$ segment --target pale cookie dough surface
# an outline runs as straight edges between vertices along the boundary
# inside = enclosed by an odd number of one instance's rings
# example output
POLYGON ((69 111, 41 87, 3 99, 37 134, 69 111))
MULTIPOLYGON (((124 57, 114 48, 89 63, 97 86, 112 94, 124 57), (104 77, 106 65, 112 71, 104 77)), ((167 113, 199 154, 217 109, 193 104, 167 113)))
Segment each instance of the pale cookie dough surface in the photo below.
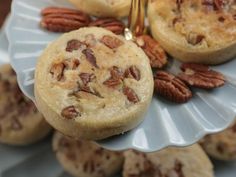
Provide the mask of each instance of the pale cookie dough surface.
POLYGON ((125 132, 137 126, 143 119, 151 100, 153 93, 153 82, 152 73, 148 59, 144 52, 132 42, 125 40, 122 36, 118 36, 102 28, 90 27, 92 28, 84 28, 64 35, 50 45, 45 50, 37 63, 35 79, 35 94, 38 107, 52 126, 66 135, 78 138, 95 140, 105 138, 125 132))
POLYGON ((223 1, 191 0, 178 1, 168 0, 153 0, 149 2, 148 15, 153 35, 170 54, 180 60, 186 62, 192 62, 210 64, 218 64, 233 58, 236 54, 236 1, 232 0, 223 1))
POLYGON ((214 177, 212 164, 204 152, 199 145, 194 145, 189 147, 183 148, 169 148, 153 153, 147 153, 147 154, 135 151, 130 150, 130 151, 125 152, 125 161, 123 169, 123 177, 182 177, 214 177))
POLYGON ((101 17, 121 17, 128 16, 131 4, 131 0, 70 0, 68 1, 75 5, 78 9, 89 14, 101 17))
POLYGON ((25 145, 30 144, 36 142, 40 140, 44 137, 50 132, 51 128, 46 122, 42 115, 38 111, 35 106, 33 102, 24 96, 18 87, 15 73, 9 65, 4 65, 0 67, 0 128, 0 142, 3 143, 13 145, 25 145))
POLYGON ((220 133, 215 134, 211 135, 207 135, 202 141, 201 139, 201 144, 206 153, 212 157, 219 160, 225 160, 227 161, 236 159, 236 122, 234 122, 234 124, 227 129, 220 133))
POLYGON ((59 133, 55 133, 53 140, 53 149, 56 154, 56 156, 60 163, 66 171, 76 177, 109 177, 114 175, 121 170, 124 159, 122 152, 114 152, 103 149, 93 142, 79 140, 77 141, 70 138, 66 137, 59 133))

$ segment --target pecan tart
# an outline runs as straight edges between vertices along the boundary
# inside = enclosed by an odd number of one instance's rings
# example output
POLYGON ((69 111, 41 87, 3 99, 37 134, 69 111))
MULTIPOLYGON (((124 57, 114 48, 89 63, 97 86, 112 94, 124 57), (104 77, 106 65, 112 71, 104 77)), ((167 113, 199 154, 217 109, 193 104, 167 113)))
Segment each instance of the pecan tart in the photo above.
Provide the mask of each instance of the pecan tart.
POLYGON ((15 72, 12 69, 9 64, 0 67, 0 127, 0 142, 5 144, 14 145, 27 145, 38 141, 45 137, 50 132, 51 128, 42 115, 38 111, 33 102, 23 95, 18 86, 15 72))
POLYGON ((64 35, 48 46, 39 59, 36 67, 35 82, 35 94, 38 107, 48 121, 53 127, 66 135, 77 138, 93 140, 102 139, 125 132, 134 128, 142 121, 152 98, 154 86, 151 67, 150 68, 149 60, 143 51, 134 43, 130 41, 126 41, 124 37, 116 35, 106 29, 94 27, 88 27, 64 35))
POLYGON ((156 38, 167 52, 174 57, 184 62, 189 62, 205 64, 219 64, 227 61, 233 58, 236 54, 236 0, 153 0, 149 1, 148 10, 148 16, 153 36, 156 38))

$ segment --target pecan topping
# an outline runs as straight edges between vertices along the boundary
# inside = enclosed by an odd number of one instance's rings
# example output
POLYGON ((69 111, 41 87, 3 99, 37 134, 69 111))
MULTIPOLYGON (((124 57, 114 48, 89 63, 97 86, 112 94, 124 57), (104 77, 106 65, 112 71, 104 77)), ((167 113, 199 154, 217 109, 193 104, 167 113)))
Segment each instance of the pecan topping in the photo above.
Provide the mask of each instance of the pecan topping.
POLYGON ((101 43, 102 43, 111 49, 114 49, 119 47, 124 44, 124 42, 117 38, 112 36, 106 35, 104 36, 103 36, 101 40, 100 39, 101 43))
POLYGON ((66 68, 67 69, 71 70, 75 70, 80 64, 79 60, 77 59, 67 59, 63 61, 63 63, 66 68))
POLYGON ((64 108, 61 113, 62 117, 69 119, 72 119, 78 117, 76 116, 80 116, 80 113, 76 110, 75 106, 69 106, 65 108, 64 108))
POLYGON ((192 96, 192 93, 188 87, 179 79, 173 75, 164 71, 160 71, 156 73, 156 74, 154 82, 155 86, 155 92, 160 95, 174 102, 181 103, 187 102, 192 96))
POLYGON ((113 66, 110 71, 111 77, 114 78, 123 80, 123 76, 124 74, 121 68, 114 66, 113 66))
POLYGON ((43 9, 41 13, 43 17, 40 23, 41 26, 46 29, 50 31, 57 32, 67 32, 72 31, 78 29, 82 27, 88 26, 91 20, 89 16, 86 14, 82 12, 77 10, 64 8, 53 7, 49 7, 44 9, 43 9))
POLYGON ((85 49, 81 52, 86 56, 87 61, 93 66, 97 68, 99 68, 96 61, 96 58, 93 51, 89 48, 85 49))
POLYGON ((175 171, 178 175, 178 177, 184 177, 185 176, 183 172, 183 165, 180 161, 176 160, 175 163, 174 171, 175 169, 175 171))
POLYGON ((116 87, 121 85, 122 84, 122 80, 115 78, 112 78, 112 77, 107 80, 102 83, 108 87, 112 88, 116 88, 116 87))
POLYGON ((141 35, 143 36, 139 36, 136 40, 136 43, 142 48, 148 57, 150 61, 151 67, 154 68, 161 68, 167 64, 167 56, 165 52, 156 40, 155 40, 151 37, 147 35, 141 35))
POLYGON ((176 2, 178 10, 182 9, 181 8, 181 6, 184 0, 176 0, 176 2))
POLYGON ((63 74, 65 67, 63 63, 55 63, 57 64, 53 64, 50 70, 51 75, 52 73, 53 78, 57 80, 58 81, 60 81, 62 79, 63 75, 63 74))
POLYGON ((116 34, 119 35, 123 33, 125 28, 125 26, 123 22, 114 18, 99 18, 89 24, 89 26, 103 27, 104 28, 111 31, 116 34))
POLYGON ((224 76, 220 73, 216 71, 211 70, 208 66, 197 64, 183 64, 181 67, 181 68, 183 72, 178 75, 178 77, 189 85, 195 87, 206 89, 211 89, 219 87, 224 85, 225 84, 225 80, 224 76))
POLYGON ((136 66, 132 66, 130 67, 127 69, 126 69, 125 73, 125 77, 128 78, 132 78, 138 81, 142 78, 141 77, 140 71, 136 66))
POLYGON ((204 35, 193 33, 195 32, 190 32, 192 33, 189 33, 187 37, 187 41, 189 44, 196 45, 202 42, 205 37, 204 35))
POLYGON ((134 90, 128 87, 124 87, 123 90, 124 95, 125 95, 130 102, 134 103, 138 103, 140 101, 137 95, 134 90))
POLYGON ((84 44, 78 40, 74 39, 73 39, 69 41, 68 40, 66 50, 67 52, 71 52, 75 50, 77 50, 84 44))
POLYGON ((94 79, 95 75, 93 74, 86 73, 82 73, 79 75, 82 81, 85 86, 94 79))
POLYGON ((113 66, 110 70, 111 77, 102 83, 108 87, 112 88, 116 88, 116 87, 121 85, 123 81, 123 75, 124 75, 122 70, 119 68, 115 66, 113 66))

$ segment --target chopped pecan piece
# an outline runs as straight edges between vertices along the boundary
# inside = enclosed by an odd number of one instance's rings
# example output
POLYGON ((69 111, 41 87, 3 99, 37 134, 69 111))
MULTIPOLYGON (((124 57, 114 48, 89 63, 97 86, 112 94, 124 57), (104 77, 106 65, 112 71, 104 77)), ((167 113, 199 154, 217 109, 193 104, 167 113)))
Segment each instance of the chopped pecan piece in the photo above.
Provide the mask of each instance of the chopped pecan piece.
POLYGON ((136 66, 132 66, 127 69, 126 70, 124 76, 125 74, 125 78, 132 78, 138 81, 142 78, 141 77, 140 71, 136 66))
POLYGON ((53 78, 57 80, 58 81, 60 81, 62 79, 64 70, 65 69, 65 65, 62 63, 57 63, 53 64, 50 70, 51 75, 52 73, 53 78))
POLYGON ((61 113, 62 117, 66 118, 67 119, 72 119, 78 117, 76 116, 80 116, 80 114, 75 107, 76 106, 69 106, 65 108, 64 108, 61 113))
POLYGON ((103 82, 103 84, 107 86, 108 87, 112 88, 116 88, 116 87, 121 85, 123 81, 124 77, 123 74, 124 76, 124 74, 121 68, 114 66, 110 69, 110 74, 111 74, 110 78, 103 82))
POLYGON ((116 87, 121 85, 122 84, 122 80, 115 78, 111 78, 113 77, 110 78, 103 82, 103 84, 107 86, 108 87, 112 88, 116 88, 116 87))
POLYGON ((113 66, 110 71, 111 77, 116 79, 120 79, 123 80, 123 79, 124 75, 123 77, 124 74, 121 68, 117 67, 118 66, 113 66))
POLYGON ((123 92, 124 94, 130 102, 134 103, 138 103, 140 101, 138 96, 133 89, 130 88, 126 86, 126 87, 123 88, 123 92))
POLYGON ((71 40, 67 42, 66 50, 67 52, 71 52, 75 50, 77 50, 84 44, 78 40, 74 39, 71 40))
POLYGON ((67 59, 63 61, 63 63, 66 69, 73 70, 75 70, 80 64, 79 60, 77 59, 67 59))
POLYGON ((181 8, 181 6, 183 2, 183 0, 176 0, 177 8, 179 11, 181 8))
POLYGON ((192 33, 189 33, 187 37, 187 41, 189 44, 196 45, 202 42, 205 37, 204 35, 193 33, 195 32, 190 32, 192 33))
POLYGON ((79 75, 82 81, 85 86, 95 78, 95 75, 93 74, 86 73, 82 73, 79 75))
POLYGON ((111 31, 116 34, 118 35, 123 33, 125 28, 125 26, 123 22, 114 18, 99 18, 89 24, 89 26, 103 27, 104 28, 111 31))
POLYGON ((82 52, 86 57, 87 61, 93 66, 97 68, 99 68, 96 61, 96 58, 93 51, 91 50, 93 49, 88 48, 86 50, 85 48, 82 52))
POLYGON ((141 47, 144 51, 148 57, 150 61, 151 67, 154 68, 160 68, 164 67, 167 63, 167 56, 165 52, 159 44, 158 42, 148 35, 144 35, 137 37, 136 41, 137 45, 141 47))
POLYGON ((183 82, 175 76, 167 72, 163 71, 160 71, 156 73, 154 82, 155 86, 155 92, 160 95, 168 99, 169 100, 174 102, 181 103, 187 102, 191 97, 192 99, 192 93, 188 87, 186 86, 184 82, 183 82))
POLYGON ((114 49, 119 47, 124 44, 124 42, 117 38, 112 36, 106 35, 105 36, 104 35, 100 41, 102 43, 111 49, 114 49))
POLYGON ((211 70, 208 66, 198 64, 194 64, 188 63, 190 64, 183 64, 181 67, 181 68, 183 72, 178 75, 179 80, 180 79, 189 85, 194 87, 206 89, 211 89, 219 87, 224 85, 225 84, 225 80, 224 76, 220 73, 216 71, 211 70))
POLYGON ((91 20, 89 16, 86 14, 82 12, 77 10, 64 8, 53 7, 50 7, 43 9, 41 13, 43 17, 40 23, 41 26, 46 29, 50 31, 57 32, 67 32, 78 29, 82 27, 88 26, 91 20))

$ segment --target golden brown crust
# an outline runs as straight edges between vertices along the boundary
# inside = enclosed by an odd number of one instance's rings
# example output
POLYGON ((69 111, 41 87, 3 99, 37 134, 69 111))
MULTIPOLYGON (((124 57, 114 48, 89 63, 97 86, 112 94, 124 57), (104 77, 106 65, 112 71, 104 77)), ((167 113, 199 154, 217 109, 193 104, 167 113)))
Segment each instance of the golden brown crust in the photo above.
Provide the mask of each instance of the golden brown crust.
POLYGON ((127 41, 122 37, 101 28, 90 27, 82 29, 66 34, 48 47, 40 58, 36 70, 35 94, 37 105, 48 121, 52 125, 57 129, 67 135, 78 138, 89 139, 101 139, 125 132, 137 126, 143 119, 143 115, 149 105, 153 92, 153 82, 152 73, 148 59, 142 50, 133 43, 127 41), (126 71, 131 68, 131 75, 125 75, 126 71))
POLYGON ((210 64, 218 64, 227 61, 236 55, 235 49, 236 47, 236 33, 235 29, 236 23, 235 17, 236 12, 235 8, 236 2, 232 0, 225 1, 217 8, 216 1, 194 0, 177 1, 167 0, 156 1, 154 0, 149 2, 148 14, 153 35, 170 54, 180 60, 186 62, 192 62, 210 64))

